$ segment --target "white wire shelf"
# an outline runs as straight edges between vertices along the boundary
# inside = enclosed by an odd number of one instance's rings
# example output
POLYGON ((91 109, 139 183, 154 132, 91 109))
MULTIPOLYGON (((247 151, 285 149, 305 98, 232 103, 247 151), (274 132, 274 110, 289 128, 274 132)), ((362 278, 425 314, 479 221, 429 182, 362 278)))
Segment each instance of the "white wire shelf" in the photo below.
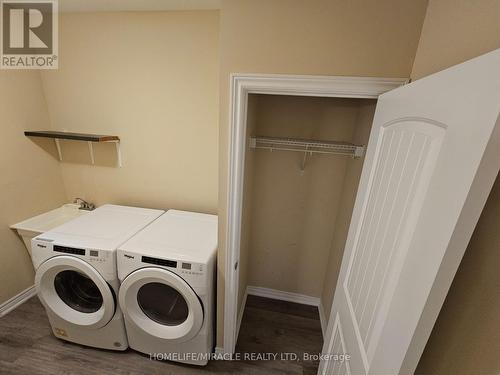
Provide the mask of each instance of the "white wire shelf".
POLYGON ((315 154, 313 153, 324 154, 331 154, 358 158, 364 156, 365 147, 361 145, 357 145, 345 142, 324 141, 316 140, 311 140, 288 138, 281 138, 254 136, 250 138, 250 147, 256 149, 266 149, 272 151, 288 151, 301 152, 305 153, 305 156, 315 154))

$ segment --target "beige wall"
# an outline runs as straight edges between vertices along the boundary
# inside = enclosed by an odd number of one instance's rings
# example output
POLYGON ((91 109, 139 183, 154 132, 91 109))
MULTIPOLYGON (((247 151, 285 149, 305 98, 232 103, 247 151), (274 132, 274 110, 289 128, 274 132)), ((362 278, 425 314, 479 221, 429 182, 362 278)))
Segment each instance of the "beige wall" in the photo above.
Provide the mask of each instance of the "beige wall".
POLYGON ((50 125, 43 94, 39 73, 35 71, 0 71, 0 98, 1 128, 2 134, 0 138, 0 241, 0 304, 33 284, 33 267, 27 251, 22 241, 9 226, 32 216, 57 207, 66 202, 60 170, 54 154, 55 150, 53 142, 39 141, 25 137, 23 131, 28 130, 50 130, 50 125), (40 145, 53 152, 48 154, 40 145))
POLYGON ((82 197, 98 204, 111 203, 163 208, 177 208, 213 213, 217 212, 218 136, 218 46, 219 17, 217 11, 188 12, 63 14, 60 18, 60 57, 59 70, 42 72, 43 84, 53 128, 60 130, 118 135, 122 141, 123 168, 116 168, 113 144, 96 146, 96 166, 91 166, 86 143, 64 142, 62 149, 66 162, 61 163, 64 185, 68 198, 82 197))
POLYGON ((496 0, 430 0, 425 19, 411 76, 414 80, 480 55, 489 51, 500 48, 500 1, 496 0))
MULTIPOLYGON (((329 250, 324 281, 322 288, 321 299, 322 306, 325 317, 329 317, 337 281, 348 233, 351 218, 363 165, 364 158, 358 159, 349 159, 343 181, 339 207, 335 223, 331 230, 333 234, 332 240, 329 250)), ((367 145, 369 138, 376 105, 376 101, 363 101, 358 111, 355 126, 355 132, 351 141, 356 144, 367 145)))
MULTIPOLYGON (((500 330, 500 275, 498 271, 500 263, 500 181, 497 179, 456 275, 416 371, 418 375, 449 374, 461 375, 472 374, 497 375, 500 371, 500 342, 498 334, 500 330)), ((500 2, 493 0, 470 1, 464 0, 431 0, 429 5, 415 62, 412 73, 412 78, 418 78, 435 72, 500 47, 500 2)))
POLYGON ((219 244, 218 261, 219 265, 217 319, 217 346, 223 346, 225 240, 227 191, 229 87, 229 73, 268 73, 371 76, 390 77, 407 77, 410 73, 428 0, 384 0, 368 2, 361 0, 344 1, 340 0, 226 0, 222 2, 220 26, 220 73, 219 170, 219 244))

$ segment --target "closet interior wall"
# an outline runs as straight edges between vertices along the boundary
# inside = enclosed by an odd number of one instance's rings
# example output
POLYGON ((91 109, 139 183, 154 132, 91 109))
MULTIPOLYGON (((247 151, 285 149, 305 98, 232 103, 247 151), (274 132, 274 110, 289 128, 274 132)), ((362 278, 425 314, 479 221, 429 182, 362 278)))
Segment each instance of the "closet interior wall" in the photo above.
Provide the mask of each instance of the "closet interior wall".
MULTIPOLYGON (((251 285, 320 298, 327 314, 331 304, 362 166, 363 158, 355 159, 343 156, 316 154, 308 156, 304 170, 300 170, 304 155, 298 152, 259 150, 250 148, 250 142, 247 142, 245 166, 239 287, 238 307, 241 312, 246 287, 251 285)), ((340 141, 367 145, 376 100, 251 94, 248 99, 247 118, 247 140, 251 136, 260 136, 340 141)))

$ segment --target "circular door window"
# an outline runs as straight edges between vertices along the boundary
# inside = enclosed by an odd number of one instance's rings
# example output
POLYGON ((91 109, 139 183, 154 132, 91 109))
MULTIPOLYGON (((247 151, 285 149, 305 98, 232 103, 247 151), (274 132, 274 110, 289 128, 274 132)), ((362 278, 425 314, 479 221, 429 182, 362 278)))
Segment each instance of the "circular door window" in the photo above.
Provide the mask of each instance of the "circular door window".
POLYGON ((101 308, 103 301, 103 297, 96 284, 89 278, 80 272, 69 270, 65 270, 57 274, 54 279, 54 285, 56 292, 63 302, 70 307, 82 313, 93 313, 97 311, 101 308))
POLYGON ((173 326, 181 324, 187 319, 189 312, 188 306, 183 296, 175 289, 163 283, 154 282, 143 285, 139 289, 137 295, 137 301, 141 309, 147 317, 160 324, 168 326, 173 326))
POLYGON ((105 326, 112 318, 115 313, 116 306, 114 294, 110 286, 98 271, 88 263, 76 257, 63 255, 50 258, 39 266, 35 275, 35 284, 39 298, 47 311, 70 323, 78 326, 96 329, 105 326))
POLYGON ((196 335, 201 328, 204 321, 203 307, 199 298, 189 284, 176 274, 164 269, 152 267, 146 267, 134 271, 123 280, 119 292, 119 302, 123 313, 129 324, 133 324, 136 328, 154 337, 179 343, 187 341, 196 335))

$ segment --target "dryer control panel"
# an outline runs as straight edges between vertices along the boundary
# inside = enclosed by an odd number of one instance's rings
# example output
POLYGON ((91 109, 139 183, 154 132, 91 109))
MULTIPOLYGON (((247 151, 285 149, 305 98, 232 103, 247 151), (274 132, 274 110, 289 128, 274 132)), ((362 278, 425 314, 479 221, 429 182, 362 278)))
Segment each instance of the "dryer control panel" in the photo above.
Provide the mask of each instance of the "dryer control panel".
POLYGON ((165 267, 175 269, 181 274, 198 275, 203 275, 204 271, 203 263, 201 264, 186 262, 177 261, 166 259, 145 256, 141 256, 141 261, 144 263, 162 266, 165 267))
POLYGON ((117 249, 117 265, 119 278, 123 283, 123 280, 135 271, 142 268, 151 267, 161 268, 172 272, 183 278, 192 288, 204 288, 208 285, 211 285, 211 281, 215 274, 215 258, 210 259, 207 263, 194 262, 189 259, 169 258, 161 256, 154 256, 157 254, 142 254, 135 252, 117 249))
POLYGON ((177 262, 175 261, 164 259, 157 258, 145 256, 141 256, 143 257, 141 259, 143 263, 147 263, 157 265, 173 268, 177 268, 177 262))

